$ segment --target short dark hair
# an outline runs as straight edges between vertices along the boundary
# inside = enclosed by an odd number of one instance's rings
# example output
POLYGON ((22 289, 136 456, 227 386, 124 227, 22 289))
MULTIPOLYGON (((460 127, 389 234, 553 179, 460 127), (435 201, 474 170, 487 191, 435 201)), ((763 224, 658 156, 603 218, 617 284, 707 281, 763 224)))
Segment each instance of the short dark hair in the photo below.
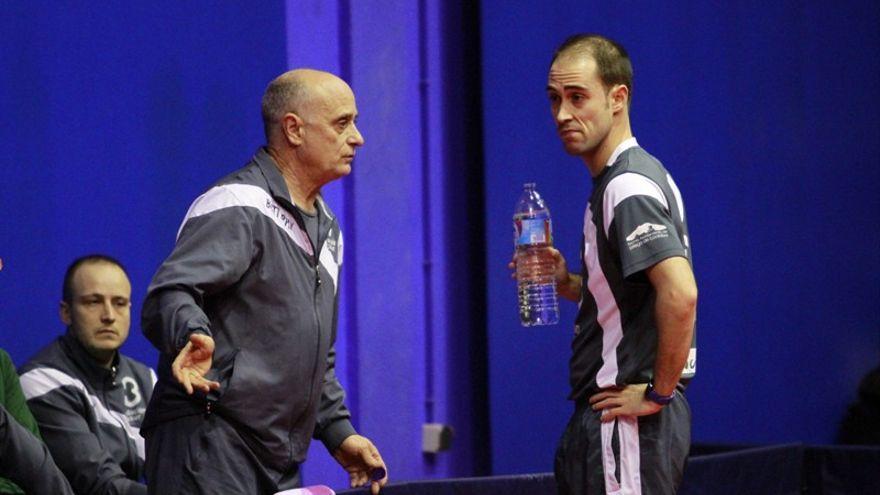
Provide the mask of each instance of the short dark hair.
POLYGON ((576 52, 590 55, 596 61, 598 74, 606 91, 616 84, 627 86, 629 95, 628 104, 631 104, 633 88, 633 70, 631 61, 627 52, 621 44, 611 39, 601 35, 590 33, 581 33, 569 37, 555 50, 551 65, 561 56, 570 52, 576 52))
POLYGON ((296 77, 290 77, 289 73, 285 73, 269 83, 262 98, 261 105, 261 111, 265 136, 268 143, 274 128, 283 115, 289 112, 298 113, 300 109, 296 108, 298 104, 303 97, 306 89, 300 78, 296 77))
POLYGON ((102 254, 90 254, 76 259, 69 265, 65 273, 62 290, 62 300, 68 304, 72 303, 73 295, 72 280, 77 270, 84 264, 101 263, 106 263, 114 265, 118 267, 128 276, 127 271, 120 261, 110 256, 102 254))

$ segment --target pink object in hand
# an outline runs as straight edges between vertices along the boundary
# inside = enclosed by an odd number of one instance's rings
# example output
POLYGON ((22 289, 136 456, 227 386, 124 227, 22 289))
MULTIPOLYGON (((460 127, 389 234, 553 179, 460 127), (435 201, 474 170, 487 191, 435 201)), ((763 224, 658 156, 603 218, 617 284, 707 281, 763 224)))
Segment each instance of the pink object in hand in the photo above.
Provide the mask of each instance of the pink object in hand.
POLYGON ((278 492, 274 495, 335 495, 335 492, 330 488, 324 485, 315 485, 302 488, 287 490, 280 492, 278 492))

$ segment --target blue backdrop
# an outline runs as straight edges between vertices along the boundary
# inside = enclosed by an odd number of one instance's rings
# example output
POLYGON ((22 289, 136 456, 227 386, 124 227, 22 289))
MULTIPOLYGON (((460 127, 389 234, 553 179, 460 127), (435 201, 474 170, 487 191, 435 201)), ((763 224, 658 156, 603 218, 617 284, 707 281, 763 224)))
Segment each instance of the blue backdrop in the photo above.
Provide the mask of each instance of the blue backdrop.
POLYGON ((0 25, 3 40, 0 55, 0 94, 2 178, 0 184, 0 253, 5 265, 0 282, 0 327, 3 333, 2 343, 19 364, 63 329, 57 315, 63 269, 78 255, 102 251, 118 257, 129 269, 133 290, 133 326, 126 353, 153 365, 157 354, 139 332, 140 303, 152 273, 173 246, 176 231, 190 202, 218 177, 243 164, 263 141, 259 105, 267 81, 285 69, 285 44, 265 41, 284 39, 283 4, 267 1, 244 6, 169 2, 60 8, 56 2, 27 1, 3 4, 0 25))
MULTIPOLYGON (((19 364, 63 329, 56 315, 63 269, 77 255, 100 250, 119 257, 129 266, 134 295, 132 334, 124 352, 153 366, 157 354, 139 333, 139 305, 150 277, 170 248, 189 202, 216 179, 243 164, 263 141, 258 104, 267 81, 288 68, 305 65, 332 70, 350 81, 357 95, 365 144, 351 176, 327 188, 326 195, 342 220, 346 243, 339 353, 341 374, 359 428, 378 443, 395 480, 550 470, 554 445, 569 413, 566 378, 573 306, 564 306, 562 325, 524 330, 517 322, 514 287, 505 266, 512 250, 510 218, 523 181, 535 181, 552 209, 559 248, 575 261, 590 179, 580 161, 564 155, 553 128, 544 91, 550 52, 568 33, 599 30, 628 46, 636 68, 632 124, 639 141, 671 169, 686 199, 700 291, 698 375, 690 390, 696 441, 775 443, 791 441, 828 442, 860 376, 879 360, 880 237, 873 221, 880 211, 878 196, 880 11, 871 2, 710 5, 557 1, 537 4, 483 0, 479 6, 429 0, 398 2, 263 0, 254 2, 149 2, 77 7, 44 1, 7 1, 0 9, 0 256, 0 343, 19 364), (452 450, 436 455, 421 454, 421 424, 434 421, 451 424, 457 433, 452 450)), ((312 449, 305 479, 344 487, 345 477, 319 445, 312 449)))
POLYGON ((571 264, 577 264, 584 210, 590 189, 589 175, 581 161, 564 154, 555 132, 544 91, 551 52, 568 34, 599 31, 621 41, 629 49, 635 72, 632 112, 633 131, 642 146, 660 159, 677 179, 688 214, 699 290, 697 375, 690 389, 694 441, 747 443, 830 442, 860 377, 880 361, 880 234, 875 224, 880 208, 876 187, 880 184, 880 69, 880 9, 874 2, 731 2, 678 2, 673 9, 664 3, 556 1, 551 4, 484 0, 482 6, 486 195, 492 466, 496 474, 552 469, 552 450, 572 408, 564 401, 574 305, 566 304, 560 326, 525 329, 516 320, 514 287, 503 267, 512 251, 510 216, 523 183, 535 181, 552 211, 557 244, 571 264))

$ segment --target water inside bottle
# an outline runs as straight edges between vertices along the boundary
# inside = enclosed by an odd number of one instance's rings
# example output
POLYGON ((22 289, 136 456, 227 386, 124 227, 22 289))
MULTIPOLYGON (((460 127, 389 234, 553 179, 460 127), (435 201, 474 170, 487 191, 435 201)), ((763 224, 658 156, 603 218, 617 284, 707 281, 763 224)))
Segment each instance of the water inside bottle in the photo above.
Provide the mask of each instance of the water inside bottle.
POLYGON ((521 323, 525 326, 546 325, 558 323, 559 317, 558 304, 554 273, 554 262, 547 249, 552 246, 552 225, 549 211, 533 183, 527 183, 516 206, 514 216, 514 243, 516 251, 517 265, 518 302, 521 323))

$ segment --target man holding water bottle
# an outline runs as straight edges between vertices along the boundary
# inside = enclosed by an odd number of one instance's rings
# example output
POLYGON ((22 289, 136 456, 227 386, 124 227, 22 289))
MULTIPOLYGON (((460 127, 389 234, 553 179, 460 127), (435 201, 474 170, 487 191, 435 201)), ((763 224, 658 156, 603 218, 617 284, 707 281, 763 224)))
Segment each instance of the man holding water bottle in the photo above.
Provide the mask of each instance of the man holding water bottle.
POLYGON ((677 186, 660 162, 641 148, 632 134, 629 117, 632 89, 632 66, 625 49, 617 43, 600 35, 575 35, 566 40, 553 56, 546 89, 558 133, 567 154, 581 157, 592 177, 592 192, 585 212, 580 274, 569 273, 564 258, 554 249, 557 289, 561 296, 579 304, 570 364, 571 398, 577 405, 556 452, 555 473, 560 495, 616 493, 647 494, 674 494, 681 481, 690 442, 690 410, 682 392, 695 371, 694 331, 697 295, 683 203, 677 186))

